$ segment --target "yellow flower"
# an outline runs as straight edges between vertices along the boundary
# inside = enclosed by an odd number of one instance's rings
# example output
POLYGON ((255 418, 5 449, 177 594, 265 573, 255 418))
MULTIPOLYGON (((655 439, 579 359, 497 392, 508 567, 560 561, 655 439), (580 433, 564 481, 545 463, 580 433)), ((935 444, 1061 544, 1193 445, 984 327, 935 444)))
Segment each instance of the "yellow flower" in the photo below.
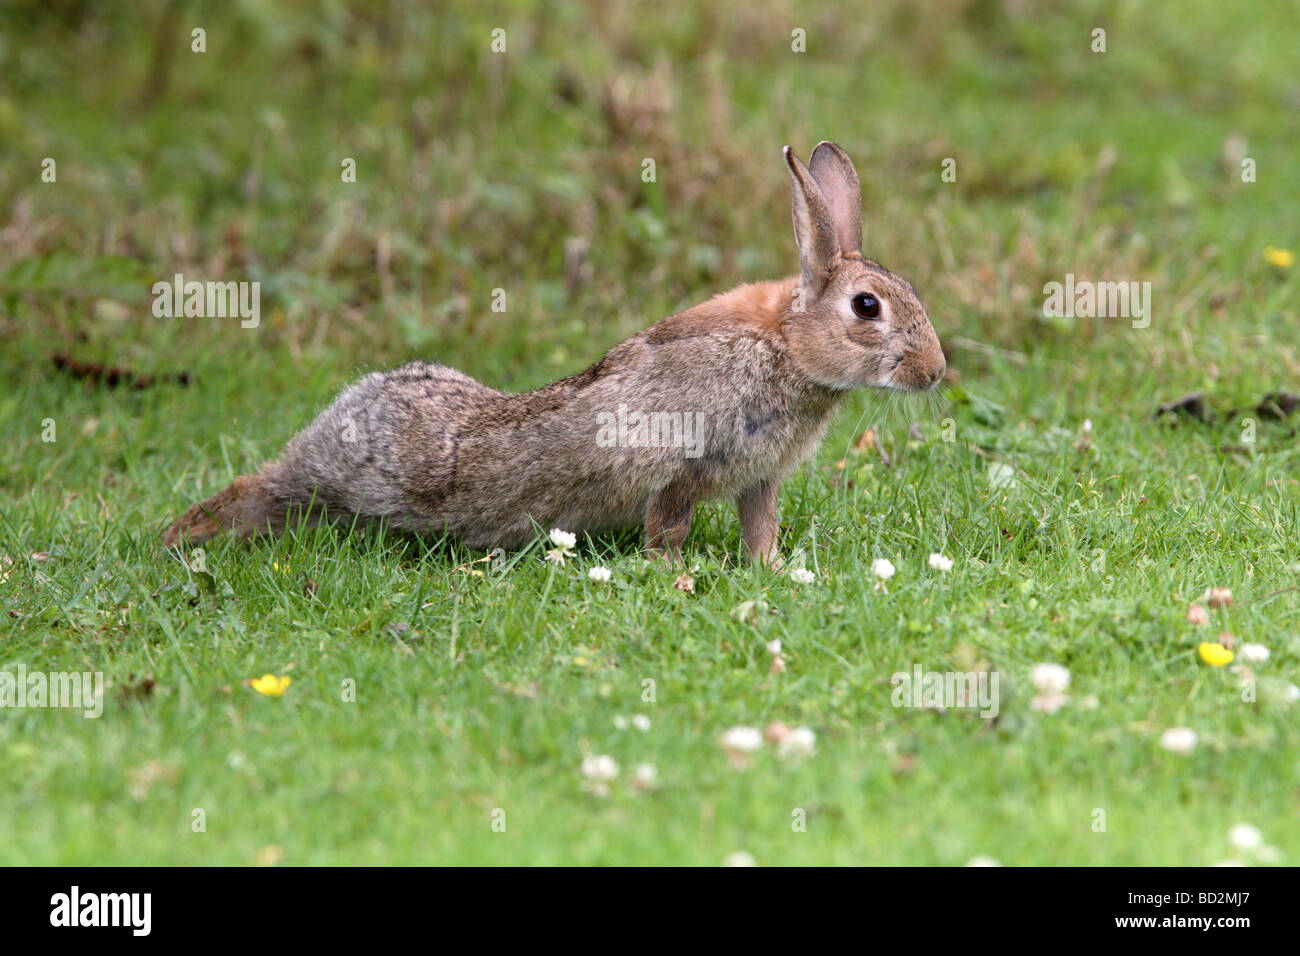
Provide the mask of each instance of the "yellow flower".
POLYGON ((1267 262, 1279 268, 1287 269, 1293 266, 1296 259, 1295 255, 1291 250, 1277 248, 1270 246, 1266 246, 1263 251, 1263 256, 1267 262))
POLYGON ((268 673, 259 678, 251 680, 251 687, 260 694, 277 698, 282 696, 291 683, 291 678, 287 676, 279 677, 268 673))
POLYGON ((1220 643, 1203 642, 1198 645, 1199 656, 1208 664, 1215 667, 1222 667, 1234 660, 1234 654, 1220 643))

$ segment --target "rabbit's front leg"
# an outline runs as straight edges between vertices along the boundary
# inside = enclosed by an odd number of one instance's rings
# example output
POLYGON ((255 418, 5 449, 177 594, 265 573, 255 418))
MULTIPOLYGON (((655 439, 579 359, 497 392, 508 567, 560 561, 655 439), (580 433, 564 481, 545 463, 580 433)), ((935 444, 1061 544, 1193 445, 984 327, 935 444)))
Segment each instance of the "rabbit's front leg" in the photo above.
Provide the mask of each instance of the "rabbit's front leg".
POLYGON ((778 516, 777 501, 779 486, 776 482, 763 482, 741 492, 737 497, 737 502, 745 547, 751 561, 773 565, 777 558, 778 516))
POLYGON ((647 550, 674 565, 681 565, 681 549, 690 529, 694 508, 699 498, 700 488, 698 477, 689 474, 677 479, 650 499, 645 524, 645 535, 647 550))

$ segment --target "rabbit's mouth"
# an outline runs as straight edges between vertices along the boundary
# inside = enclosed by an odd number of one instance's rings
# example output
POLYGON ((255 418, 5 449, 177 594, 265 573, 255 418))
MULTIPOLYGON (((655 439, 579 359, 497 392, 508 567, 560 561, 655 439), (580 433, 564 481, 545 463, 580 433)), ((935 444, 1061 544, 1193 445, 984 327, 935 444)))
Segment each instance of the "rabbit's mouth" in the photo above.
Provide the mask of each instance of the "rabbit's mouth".
POLYGON ((890 391, 903 392, 929 391, 935 389, 943 379, 946 373, 946 360, 936 342, 937 356, 932 356, 927 353, 905 353, 897 358, 886 376, 882 387, 890 391))

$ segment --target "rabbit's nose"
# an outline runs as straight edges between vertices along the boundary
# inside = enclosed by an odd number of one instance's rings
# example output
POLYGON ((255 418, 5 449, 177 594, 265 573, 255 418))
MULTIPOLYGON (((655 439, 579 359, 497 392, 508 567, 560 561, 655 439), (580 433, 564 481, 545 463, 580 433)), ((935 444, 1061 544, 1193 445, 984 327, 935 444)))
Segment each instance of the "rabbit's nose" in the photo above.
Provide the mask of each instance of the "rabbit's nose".
POLYGON ((934 389, 942 380, 946 373, 946 360, 930 371, 928 388, 934 389))

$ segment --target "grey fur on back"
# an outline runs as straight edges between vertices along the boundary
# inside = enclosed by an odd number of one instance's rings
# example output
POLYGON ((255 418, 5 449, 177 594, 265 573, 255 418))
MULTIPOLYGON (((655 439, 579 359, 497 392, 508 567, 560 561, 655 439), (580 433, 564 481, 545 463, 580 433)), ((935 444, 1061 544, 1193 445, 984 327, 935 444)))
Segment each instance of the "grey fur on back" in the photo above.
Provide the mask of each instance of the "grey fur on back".
POLYGON ((839 394, 795 378, 779 350, 757 333, 711 343, 694 336, 654 343, 649 329, 621 345, 584 373, 520 396, 498 392, 445 365, 415 361, 392 371, 372 373, 346 390, 289 444, 270 486, 286 500, 316 503, 336 515, 386 519, 390 525, 418 532, 447 533, 475 547, 518 547, 532 538, 536 527, 598 532, 641 525, 651 497, 685 474, 698 475, 701 501, 728 498, 763 480, 779 480, 817 446, 839 394), (688 416, 701 427, 691 447, 602 447, 598 434, 621 404, 630 411, 688 416))

